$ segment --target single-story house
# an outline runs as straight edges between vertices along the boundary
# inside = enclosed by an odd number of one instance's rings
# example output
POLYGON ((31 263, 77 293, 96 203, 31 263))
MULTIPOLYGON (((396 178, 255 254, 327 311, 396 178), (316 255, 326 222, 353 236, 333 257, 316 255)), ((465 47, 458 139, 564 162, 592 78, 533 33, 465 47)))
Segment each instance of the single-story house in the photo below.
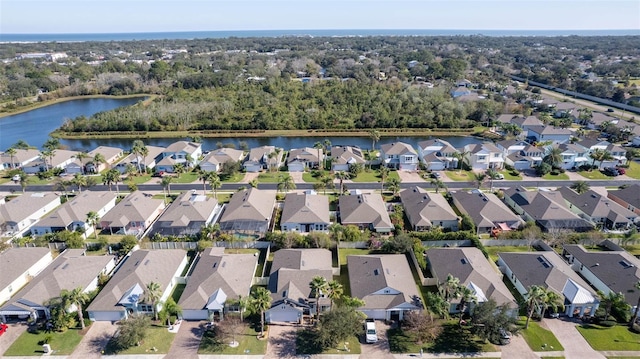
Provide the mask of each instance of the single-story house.
POLYGON ((62 290, 73 290, 80 287, 85 294, 97 289, 99 277, 104 274, 109 274, 115 266, 115 257, 110 255, 98 256, 85 256, 85 249, 67 249, 62 253, 22 289, 11 298, 5 305, 0 308, 0 316, 3 321, 26 318, 30 317, 35 320, 50 317, 49 309, 44 303, 50 299, 60 296, 62 290))
MULTIPOLYGON (((529 287, 535 285, 544 287, 564 297, 564 313, 570 317, 594 316, 599 304, 598 297, 594 290, 556 253, 552 251, 541 251, 537 252, 499 252, 497 264, 502 272, 510 281, 521 295, 526 298, 529 287)), ((541 308, 537 308, 541 313, 541 308)))
POLYGON ((400 192, 400 196, 405 213, 414 231, 425 231, 436 227, 451 231, 457 231, 459 218, 442 194, 438 193, 431 193, 415 185, 414 187, 406 189, 400 192))
POLYGON ((124 152, 121 148, 105 146, 100 146, 88 152, 88 154, 90 157, 86 164, 86 168, 87 172, 92 173, 98 173, 108 168, 111 168, 119 159, 123 157, 124 152), (96 163, 94 160, 99 153, 104 158, 105 162, 103 163, 96 163))
POLYGON ((3 169, 20 168, 33 161, 36 161, 40 156, 40 151, 33 149, 15 149, 16 153, 12 156, 6 152, 0 153, 0 165, 3 169))
POLYGON ((322 149, 318 149, 309 147, 303 148, 290 150, 287 160, 287 167, 290 172, 302 172, 312 168, 319 167, 320 162, 324 161, 324 154, 322 149))
POLYGON ((332 161, 332 171, 349 171, 349 166, 356 164, 366 164, 366 161, 362 152, 360 148, 356 146, 332 146, 330 154, 332 161))
POLYGON ((68 165, 75 161, 78 151, 72 151, 59 149, 53 150, 52 156, 46 156, 41 153, 39 158, 24 165, 22 169, 25 173, 32 174, 55 168, 65 170, 68 165))
POLYGON ((181 249, 163 249, 159 250, 139 250, 132 252, 92 302, 86 309, 91 321, 116 321, 125 319, 134 314, 153 314, 153 305, 145 299, 145 289, 152 282, 159 284, 162 292, 156 304, 158 310, 162 310, 160 303, 166 301, 172 292, 181 274, 188 264, 187 252, 181 249))
POLYGON ((183 320, 204 320, 213 321, 215 317, 222 320, 225 313, 229 311, 236 312, 240 310, 235 302, 241 298, 245 298, 249 295, 254 275, 258 262, 258 257, 252 254, 224 254, 224 247, 214 247, 201 254, 193 270, 187 278, 187 284, 178 303, 182 309, 183 320))
POLYGON ((353 255, 347 256, 347 262, 351 295, 364 301, 365 305, 359 308, 367 317, 372 319, 401 321, 407 312, 424 308, 420 293, 413 278, 406 256, 402 254, 384 254, 382 255, 353 255))
POLYGON ((18 291, 53 261, 53 256, 49 248, 35 247, 21 247, 17 248, 12 248, 0 253, 0 273, 3 273, 0 277, 0 304, 5 303, 13 295, 18 291))
POLYGON ((41 217, 45 215, 61 204, 60 198, 56 193, 50 192, 38 192, 36 193, 26 193, 14 198, 0 206, 0 233, 4 236, 12 237, 22 234, 38 221, 41 217))
POLYGON ((566 201, 570 210, 595 225, 601 225, 606 228, 611 229, 624 229, 628 228, 638 221, 639 217, 637 214, 627 209, 610 199, 600 194, 593 190, 589 190, 581 194, 579 194, 567 186, 558 188, 558 190, 566 201))
POLYGON ((165 147, 149 146, 145 146, 147 150, 147 156, 141 156, 137 154, 131 153, 126 157, 122 160, 116 164, 115 168, 122 173, 126 172, 127 165, 131 164, 133 166, 137 169, 142 171, 146 168, 150 170, 154 169, 158 160, 161 158, 161 154, 165 151, 165 147))
POLYGON ((263 236, 268 230, 273 216, 276 199, 276 192, 271 190, 262 190, 255 188, 250 188, 239 192, 234 193, 228 204, 225 206, 224 211, 219 221, 220 229, 222 231, 238 235, 263 236))
POLYGON ((490 233, 495 229, 502 231, 507 231, 521 227, 525 224, 524 220, 515 214, 493 193, 484 193, 479 190, 472 191, 450 191, 453 203, 460 213, 468 215, 474 223, 478 234, 486 233, 490 233))
POLYGON ((139 235, 143 234, 163 211, 165 207, 165 201, 162 199, 156 199, 139 191, 130 194, 123 199, 100 219, 100 228, 107 231, 111 234, 139 235))
POLYGON ((282 163, 282 149, 274 146, 260 146, 250 150, 246 160, 243 164, 245 172, 259 172, 265 169, 278 169, 282 163))
POLYGON ((362 230, 367 229, 378 232, 385 233, 391 232, 394 228, 392 223, 386 206, 381 195, 374 193, 361 193, 363 194, 341 195, 339 198, 338 211, 341 225, 354 225, 362 230))
POLYGON ((271 293, 272 301, 271 308, 264 313, 267 323, 278 322, 288 322, 301 323, 303 315, 315 314, 318 304, 320 311, 328 310, 331 301, 326 297, 326 293, 320 293, 318 298, 311 298, 312 292, 310 284, 314 277, 323 277, 327 282, 333 279, 332 259, 330 251, 325 249, 282 249, 275 252, 269 277, 268 289, 271 293))
POLYGON ((71 231, 80 231, 86 239, 94 231, 94 227, 87 222, 87 216, 89 212, 95 212, 99 219, 115 206, 117 195, 112 192, 103 192, 85 191, 79 193, 71 200, 63 204, 53 212, 49 214, 41 219, 31 227, 31 233, 35 236, 40 236, 49 233, 54 233, 66 230, 71 231))
POLYGON ((214 150, 208 152, 199 164, 201 170, 209 172, 220 172, 224 164, 228 162, 240 162, 245 156, 243 151, 231 148, 222 148, 214 150))
POLYGON ((176 198, 166 209, 160 216, 154 225, 151 231, 154 234, 182 236, 191 235, 198 233, 202 227, 211 223, 222 208, 216 199, 201 194, 197 194, 195 190, 191 190, 183 193, 176 198))
MULTIPOLYGON (((499 305, 507 305, 510 309, 511 314, 515 316, 518 312, 518 305, 514 297, 503 282, 501 277, 477 247, 439 248, 432 247, 428 249, 425 253, 429 270, 438 284, 442 284, 449 275, 459 279, 460 285, 467 287, 473 292, 478 303, 482 303, 491 298, 499 305)), ((457 313, 461 311, 459 300, 455 299, 450 302, 450 313, 457 313)), ((473 311, 473 304, 468 310, 473 311)))
POLYGON ((285 198, 280 221, 282 231, 296 231, 302 233, 306 233, 314 231, 318 231, 327 232, 330 223, 329 200, 327 196, 304 193, 288 193, 285 198))

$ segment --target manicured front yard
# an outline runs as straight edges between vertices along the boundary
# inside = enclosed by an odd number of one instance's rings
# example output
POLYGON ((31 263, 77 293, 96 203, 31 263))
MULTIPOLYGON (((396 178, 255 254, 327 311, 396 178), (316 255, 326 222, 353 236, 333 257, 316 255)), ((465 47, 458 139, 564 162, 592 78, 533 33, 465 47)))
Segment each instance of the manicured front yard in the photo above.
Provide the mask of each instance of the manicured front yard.
POLYGON ((55 355, 70 355, 81 341, 82 337, 77 329, 70 329, 63 333, 55 332, 46 333, 42 331, 37 334, 30 333, 25 331, 9 348, 4 354, 6 356, 39 356, 43 355, 42 342, 45 338, 50 337, 49 343, 55 355))
POLYGON ((516 181, 520 181, 523 179, 521 175, 519 175, 515 176, 511 174, 511 171, 505 170, 498 172, 504 175, 504 180, 516 181))
POLYGON ((442 331, 434 341, 429 343, 418 344, 412 332, 403 331, 401 328, 390 329, 387 333, 390 347, 392 353, 419 353, 422 348, 424 352, 439 353, 458 353, 481 352, 499 352, 499 348, 488 342, 484 342, 477 337, 471 335, 467 328, 460 328, 456 320, 450 320, 444 323, 442 331))
POLYGON ((257 178, 258 182, 261 183, 278 183, 281 175, 281 173, 277 172, 263 172, 265 173, 260 173, 257 178))
MULTIPOLYGON (((167 354, 175 337, 175 334, 169 332, 167 326, 160 326, 152 325, 148 330, 145 338, 139 346, 135 346, 125 350, 117 352, 118 355, 151 354, 167 354)), ((107 353, 114 354, 110 348, 112 341, 107 346, 107 353)))
POLYGON ((632 178, 636 179, 640 179, 640 163, 639 163, 635 161, 629 161, 629 166, 626 170, 626 175, 632 178))
POLYGON ((597 180, 606 179, 611 179, 611 177, 605 175, 601 172, 597 170, 593 170, 591 171, 579 171, 578 174, 588 179, 594 180, 599 179, 597 180))
POLYGON ((565 173, 560 173, 556 175, 550 173, 545 175, 542 178, 546 180, 569 180, 569 176, 565 173))
POLYGON ((543 351, 563 351, 564 349, 552 332, 543 328, 536 322, 530 321, 528 329, 524 329, 525 320, 521 320, 519 324, 521 324, 523 329, 519 332, 523 337, 531 349, 536 352, 543 351))
POLYGON ((204 334, 198 350, 198 354, 216 354, 239 355, 252 355, 265 354, 268 340, 258 340, 259 330, 257 331, 247 325, 243 334, 236 336, 235 340, 239 343, 238 347, 233 348, 224 343, 220 343, 219 339, 209 331, 204 334))
POLYGON ((445 175, 454 181, 462 181, 467 182, 472 181, 474 180, 474 176, 472 171, 463 171, 453 170, 451 171, 444 171, 445 175))
POLYGON ((640 334, 631 333, 626 325, 619 325, 609 328, 591 324, 583 325, 577 327, 578 330, 594 350, 601 351, 640 351, 640 334))
MULTIPOLYGON (((363 182, 372 182, 377 183, 381 181, 381 178, 378 171, 363 171, 356 177, 350 179, 354 182, 362 183, 363 182)), ((397 171, 390 171, 388 176, 385 181, 393 178, 398 179, 400 178, 397 171)))
POLYGON ((126 188, 126 184, 128 184, 131 178, 135 184, 140 185, 138 184, 143 184, 151 180, 152 176, 151 174, 147 174, 145 175, 138 175, 132 176, 128 178, 123 181, 125 185, 123 188, 121 185, 120 189, 126 188))

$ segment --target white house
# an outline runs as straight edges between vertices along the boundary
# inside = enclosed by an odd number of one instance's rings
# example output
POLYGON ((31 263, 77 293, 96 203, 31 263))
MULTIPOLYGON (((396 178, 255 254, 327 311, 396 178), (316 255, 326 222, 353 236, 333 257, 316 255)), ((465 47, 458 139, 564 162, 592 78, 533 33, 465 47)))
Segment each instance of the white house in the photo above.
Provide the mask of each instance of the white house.
POLYGON ((0 304, 4 304, 8 300, 34 277, 37 275, 53 261, 53 256, 49 248, 35 247, 20 247, 18 248, 11 248, 0 254, 0 273, 3 273, 0 277, 0 304))
POLYGON ((185 141, 177 141, 168 146, 160 155, 160 158, 157 162, 155 167, 157 172, 163 172, 174 173, 174 166, 179 163, 184 165, 187 168, 195 166, 199 161, 202 155, 202 147, 200 143, 185 141))
POLYGON ((322 149, 310 148, 309 146, 304 148, 296 149, 292 149, 289 153, 287 160, 287 167, 290 172, 302 172, 308 169, 314 168, 319 166, 320 162, 324 161, 324 154, 322 149))
POLYGON ((296 193, 290 193, 286 195, 280 222, 282 231, 295 231, 305 233, 316 231, 327 232, 330 223, 329 201, 327 196, 314 194, 296 193))
POLYGON ((355 146, 333 146, 330 153, 332 160, 332 171, 349 171, 349 166, 356 164, 360 164, 364 165, 366 161, 360 148, 355 146))
POLYGON ((15 149, 16 153, 12 156, 5 152, 0 154, 0 166, 5 169, 16 168, 20 168, 24 166, 30 162, 37 160, 40 156, 40 152, 35 149, 15 149))
POLYGON ((504 152, 491 143, 485 142, 480 144, 469 144, 464 146, 465 157, 467 162, 473 170, 502 169, 504 164, 504 152))
POLYGON ((383 163, 388 167, 398 169, 398 170, 413 171, 417 170, 419 161, 417 151, 410 145, 403 142, 393 142, 395 143, 382 144, 380 153, 383 163))
MULTIPOLYGON (((562 151, 561 155, 562 159, 561 167, 564 169, 571 169, 578 168, 583 165, 591 164, 592 160, 590 159, 588 154, 585 148, 581 146, 574 144, 569 143, 565 143, 558 146, 562 151)), ((550 146, 547 150, 547 153, 551 148, 550 146)))
POLYGON ((422 141, 418 143, 418 151, 420 160, 425 164, 427 169, 438 171, 453 168, 457 168, 458 164, 458 158, 455 156, 460 152, 448 142, 441 139, 431 139, 433 140, 422 141))
POLYGON ((29 193, 23 194, 11 200, 0 206, 0 216, 1 226, 0 233, 4 236, 12 237, 20 235, 25 232, 42 217, 61 204, 59 196, 53 192, 39 193, 29 193))
POLYGON ((260 147, 252 148, 249 153, 246 160, 243 165, 245 172, 259 172, 265 169, 278 169, 281 165, 282 149, 274 146, 262 146, 260 147))
POLYGON ((240 162, 244 157, 244 151, 231 148, 221 148, 214 150, 210 151, 199 164, 200 168, 204 171, 211 172, 220 172, 224 164, 228 162, 240 162))

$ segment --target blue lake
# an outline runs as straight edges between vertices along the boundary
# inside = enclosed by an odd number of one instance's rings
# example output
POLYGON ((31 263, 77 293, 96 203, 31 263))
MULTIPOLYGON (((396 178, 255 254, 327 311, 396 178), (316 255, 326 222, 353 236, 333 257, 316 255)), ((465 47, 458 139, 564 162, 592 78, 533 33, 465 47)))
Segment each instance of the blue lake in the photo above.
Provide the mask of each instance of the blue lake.
MULTIPOLYGON (((0 119, 0 150, 4 150, 19 140, 25 140, 28 144, 40 148, 49 137, 49 134, 68 119, 83 115, 88 117, 98 112, 114 109, 118 107, 131 105, 141 100, 141 98, 115 99, 104 98, 74 100, 60 103, 0 119)), ((210 150, 223 145, 232 143, 239 149, 243 140, 249 148, 265 145, 274 145, 287 150, 292 148, 313 147, 316 142, 324 142, 325 138, 335 145, 355 145, 365 149, 371 148, 372 142, 368 137, 245 137, 240 133, 234 138, 203 138, 203 150, 210 150)), ((111 146, 129 150, 134 139, 85 139, 83 140, 61 140, 62 145, 72 150, 88 151, 100 146, 111 146)), ((402 141, 416 146, 418 142, 432 138, 423 136, 393 136, 391 137, 382 137, 376 145, 398 141, 402 141)), ((445 136, 439 137, 448 141, 455 147, 461 147, 467 144, 482 142, 476 137, 445 136)), ((184 140, 188 138, 162 138, 160 139, 144 139, 145 144, 165 147, 178 140, 184 140)))

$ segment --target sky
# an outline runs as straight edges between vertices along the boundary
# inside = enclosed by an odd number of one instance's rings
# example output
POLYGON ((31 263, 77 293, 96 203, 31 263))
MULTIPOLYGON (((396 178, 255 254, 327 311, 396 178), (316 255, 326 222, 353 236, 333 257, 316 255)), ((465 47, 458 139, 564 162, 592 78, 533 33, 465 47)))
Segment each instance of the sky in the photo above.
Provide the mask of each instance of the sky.
POLYGON ((0 33, 96 33, 259 30, 338 29, 433 29, 494 30, 640 30, 640 0, 389 0, 160 0, 0 0, 0 33))

